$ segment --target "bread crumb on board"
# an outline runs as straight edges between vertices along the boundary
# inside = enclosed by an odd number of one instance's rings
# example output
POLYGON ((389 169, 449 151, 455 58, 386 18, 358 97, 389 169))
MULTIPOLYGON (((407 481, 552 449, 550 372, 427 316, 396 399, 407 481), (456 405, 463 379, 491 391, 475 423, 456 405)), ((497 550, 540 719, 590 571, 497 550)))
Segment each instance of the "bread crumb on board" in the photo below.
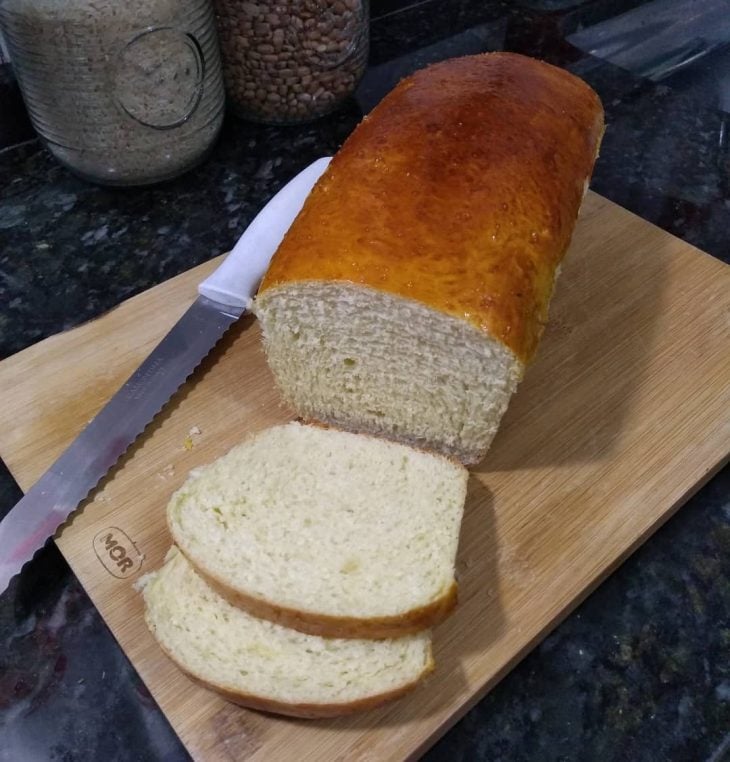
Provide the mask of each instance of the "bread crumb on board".
POLYGON ((157 476, 162 480, 167 480, 175 475, 175 468, 173 464, 169 464, 163 468, 161 472, 158 472, 157 476))
POLYGON ((185 439, 183 443, 183 448, 189 451, 193 449, 195 441, 195 437, 199 437, 202 433, 201 429, 196 425, 195 425, 190 428, 188 435, 185 439))
POLYGON ((135 591, 141 592, 148 583, 157 575, 157 571, 152 571, 142 575, 134 582, 132 586, 135 591))

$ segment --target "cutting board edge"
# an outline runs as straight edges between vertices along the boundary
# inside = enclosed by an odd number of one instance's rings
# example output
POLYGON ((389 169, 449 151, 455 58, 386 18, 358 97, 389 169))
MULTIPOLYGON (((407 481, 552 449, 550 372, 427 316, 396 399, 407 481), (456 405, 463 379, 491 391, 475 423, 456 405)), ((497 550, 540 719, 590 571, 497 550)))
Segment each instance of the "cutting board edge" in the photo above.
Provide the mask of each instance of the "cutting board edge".
POLYGON ((540 628, 528 640, 495 674, 458 705, 456 709, 415 748, 407 755, 408 762, 415 762, 452 728, 549 635, 573 613, 595 591, 660 529, 683 508, 691 498, 730 462, 730 450, 696 481, 690 484, 670 507, 664 512, 626 548, 615 556, 580 593, 566 603, 547 624, 540 628))
MULTIPOLYGON (((149 298, 157 291, 168 287, 172 284, 181 283, 188 279, 192 278, 194 273, 198 273, 202 276, 208 275, 213 268, 222 262, 227 253, 222 253, 193 267, 126 298, 101 314, 65 329, 49 335, 11 355, 0 359, 0 366, 17 361, 47 342, 64 337, 95 322, 107 319, 120 309, 141 299, 149 298)), ((649 221, 609 198, 589 189, 588 194, 596 202, 619 208, 621 212, 650 227, 698 253, 721 268, 730 266, 691 243, 649 221)))
POLYGON ((219 254, 203 262, 125 298, 121 301, 102 312, 79 323, 50 334, 14 353, 6 357, 0 358, 0 367, 12 365, 22 361, 36 352, 43 346, 51 342, 62 341, 75 332, 87 328, 97 322, 113 319, 120 310, 129 309, 141 301, 145 301, 153 297, 155 292, 166 290, 172 286, 180 285, 187 286, 186 281, 193 277, 193 273, 199 273, 202 279, 215 269, 223 260, 226 254, 219 254))

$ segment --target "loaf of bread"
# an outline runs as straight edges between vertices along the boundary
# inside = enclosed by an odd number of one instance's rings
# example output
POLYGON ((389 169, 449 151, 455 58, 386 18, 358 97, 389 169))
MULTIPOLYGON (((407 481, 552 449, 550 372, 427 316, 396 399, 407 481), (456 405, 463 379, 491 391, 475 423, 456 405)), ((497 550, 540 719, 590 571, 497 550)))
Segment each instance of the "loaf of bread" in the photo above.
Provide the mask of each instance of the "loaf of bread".
POLYGON ((428 628, 443 619, 456 603, 455 560, 466 492, 467 472, 462 466, 446 458, 381 439, 320 427, 292 423, 260 431, 213 463, 195 472, 171 498, 167 519, 175 543, 209 584, 229 601, 253 614, 311 634, 333 637, 370 638, 396 637, 428 628))
POLYGON ((509 53, 493 53, 450 60, 424 69, 399 84, 355 130, 319 181, 272 260, 255 302, 268 360, 284 397, 303 418, 334 424, 355 431, 373 433, 456 456, 465 464, 481 460, 543 331, 559 264, 568 246, 603 134, 603 113, 598 97, 588 85, 570 73, 533 59, 509 53))
POLYGON ((373 707, 409 692, 433 667, 429 633, 390 640, 325 640, 258 619, 231 605, 207 585, 178 551, 173 547, 161 569, 148 578, 143 589, 146 622, 162 648, 175 663, 192 677, 230 700, 251 708, 302 717, 322 717, 339 715, 373 707))

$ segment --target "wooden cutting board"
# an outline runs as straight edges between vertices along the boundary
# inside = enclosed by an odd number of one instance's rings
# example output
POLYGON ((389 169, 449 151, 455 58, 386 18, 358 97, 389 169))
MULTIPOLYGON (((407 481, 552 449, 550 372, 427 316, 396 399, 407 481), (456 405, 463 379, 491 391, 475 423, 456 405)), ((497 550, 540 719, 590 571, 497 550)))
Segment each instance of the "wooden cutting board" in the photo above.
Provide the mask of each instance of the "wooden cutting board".
MULTIPOLYGON (((192 467, 214 460, 249 432, 291 417, 279 401, 261 351, 257 323, 249 317, 230 332, 187 385, 58 537, 58 544, 118 640, 194 758, 201 760, 393 760, 419 754, 451 725, 707 479, 727 457, 730 440, 730 268, 594 194, 589 194, 564 267, 539 355, 514 398, 489 455, 472 473, 459 556, 460 604, 454 616, 435 631, 436 674, 405 700, 360 716, 328 721, 297 721, 258 714, 230 705, 186 679, 160 652, 145 627, 135 579, 158 566, 170 543, 163 516, 166 502, 192 467)), ((149 352, 195 297, 196 286, 216 264, 212 261, 136 297, 96 321, 48 339, 0 363, 0 453, 24 490, 28 488, 149 352)))

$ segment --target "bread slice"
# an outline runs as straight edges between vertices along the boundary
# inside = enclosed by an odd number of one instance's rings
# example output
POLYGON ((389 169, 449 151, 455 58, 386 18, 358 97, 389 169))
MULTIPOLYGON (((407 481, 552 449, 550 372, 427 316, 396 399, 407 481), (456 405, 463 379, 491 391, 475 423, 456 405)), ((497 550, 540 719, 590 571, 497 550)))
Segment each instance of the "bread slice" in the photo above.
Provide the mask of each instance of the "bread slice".
POLYGON ((175 543, 208 582, 230 601, 253 614, 309 633, 330 637, 376 638, 395 637, 425 629, 442 620, 457 602, 454 567, 466 491, 467 471, 460 465, 442 457, 381 439, 292 422, 259 432, 210 465, 195 472, 172 497, 168 507, 168 523, 175 543))
POLYGON ((173 547, 160 570, 150 576, 143 588, 146 623, 162 648, 175 663, 190 676, 235 702, 251 708, 300 717, 328 717, 371 708, 410 691, 433 667, 429 634, 425 633, 393 640, 326 639, 306 634, 254 617, 231 605, 208 586, 181 554, 173 547))
POLYGON ((319 180, 273 258, 259 290, 254 309, 262 325, 266 355, 283 396, 302 417, 391 438, 453 455, 468 464, 484 456, 525 368, 534 355, 544 327, 559 265, 568 247, 603 132, 603 112, 599 98, 588 85, 570 73, 537 60, 510 53, 492 53, 442 61, 403 80, 357 127, 319 180))

